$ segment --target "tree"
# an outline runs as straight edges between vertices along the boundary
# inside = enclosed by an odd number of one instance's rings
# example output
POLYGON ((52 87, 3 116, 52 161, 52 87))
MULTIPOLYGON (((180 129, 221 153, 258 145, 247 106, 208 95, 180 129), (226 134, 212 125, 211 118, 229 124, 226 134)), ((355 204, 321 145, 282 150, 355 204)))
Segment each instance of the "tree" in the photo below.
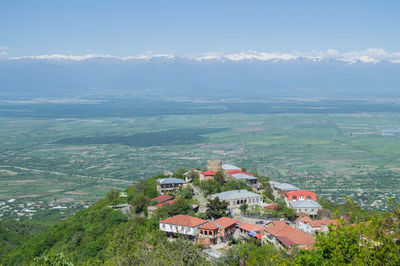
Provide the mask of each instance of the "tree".
POLYGON ((108 193, 107 194, 106 198, 108 201, 110 205, 116 205, 120 204, 121 200, 120 196, 118 195, 120 194, 119 191, 115 190, 113 190, 108 193))
POLYGON ((135 211, 136 213, 140 213, 144 211, 144 210, 150 202, 150 199, 143 194, 139 194, 135 196, 132 201, 132 205, 135 207, 135 211))
POLYGON ((217 171, 214 177, 214 180, 217 181, 220 186, 223 186, 225 182, 224 172, 222 170, 218 170, 220 171, 217 171))
POLYGON ((239 208, 242 213, 245 214, 249 206, 245 203, 246 204, 242 204, 239 208))
POLYGON ((400 236, 400 208, 392 214, 386 214, 379 216, 372 217, 369 221, 349 225, 345 225, 342 221, 328 232, 318 235, 316 242, 311 250, 305 251, 295 259, 295 263, 299 265, 371 265, 400 265, 400 246, 399 242, 400 236))
POLYGON ((214 199, 210 200, 211 201, 207 204, 207 208, 208 208, 206 212, 208 218, 212 218, 216 219, 221 217, 226 216, 227 209, 228 203, 224 201, 220 201, 218 196, 214 199))

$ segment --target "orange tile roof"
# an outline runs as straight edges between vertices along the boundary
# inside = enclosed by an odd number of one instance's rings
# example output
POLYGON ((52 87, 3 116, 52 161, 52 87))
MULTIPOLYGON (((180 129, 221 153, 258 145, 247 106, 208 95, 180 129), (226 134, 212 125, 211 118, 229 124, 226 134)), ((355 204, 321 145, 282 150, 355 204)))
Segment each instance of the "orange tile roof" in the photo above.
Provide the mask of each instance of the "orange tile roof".
POLYGON ((274 236, 277 236, 280 231, 281 231, 287 227, 290 227, 284 222, 286 221, 274 221, 266 225, 266 227, 265 231, 270 234, 274 236), (269 227, 270 226, 272 227, 269 227))
POLYGON ((220 228, 226 228, 238 222, 239 221, 228 217, 222 217, 218 219, 217 219, 199 227, 199 229, 214 230, 220 228))
POLYGON ((216 175, 216 171, 208 170, 206 171, 201 172, 199 173, 205 176, 212 176, 216 175))
POLYGON ((174 197, 170 195, 164 194, 162 195, 161 195, 155 198, 151 199, 151 201, 157 201, 159 203, 174 199, 174 197))
POLYGON ((180 215, 178 215, 171 217, 168 218, 162 221, 159 222, 162 223, 177 225, 191 227, 195 227, 206 223, 209 221, 202 219, 186 215, 178 214, 180 215))
POLYGON ((282 243, 291 247, 294 245, 298 245, 301 246, 306 245, 311 245, 315 243, 315 239, 311 236, 308 234, 294 228, 290 226, 288 226, 282 230, 278 233, 277 237, 282 243))
POLYGON ((270 204, 272 205, 265 206, 264 209, 275 210, 275 209, 277 206, 277 204, 270 204))
POLYGON ((298 218, 297 221, 304 222, 302 223, 306 223, 312 220, 311 219, 309 216, 303 216, 305 217, 298 218))
POLYGON ((264 227, 259 225, 243 223, 239 225, 239 228, 249 232, 254 231, 252 232, 263 231, 264 229, 264 227))

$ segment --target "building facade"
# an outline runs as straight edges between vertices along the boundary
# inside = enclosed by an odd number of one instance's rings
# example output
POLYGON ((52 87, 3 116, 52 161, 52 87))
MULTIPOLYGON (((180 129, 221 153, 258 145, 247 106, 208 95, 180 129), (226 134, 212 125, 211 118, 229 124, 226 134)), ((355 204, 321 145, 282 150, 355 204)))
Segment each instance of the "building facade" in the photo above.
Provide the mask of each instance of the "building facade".
POLYGON ((242 204, 246 204, 250 206, 253 205, 259 205, 263 203, 263 196, 259 194, 248 191, 245 189, 241 189, 243 190, 237 190, 227 191, 211 195, 211 196, 208 197, 214 200, 217 196, 220 200, 228 202, 228 210, 233 211, 237 210, 242 204))
POLYGON ((157 180, 157 189, 161 194, 169 192, 174 190, 186 184, 186 182, 182 179, 181 179, 170 177, 171 178, 166 178, 157 180))
POLYGON ((160 230, 165 232, 170 235, 176 235, 176 234, 189 236, 192 237, 196 237, 198 234, 198 227, 207 223, 209 222, 206 220, 195 217, 193 217, 186 215, 179 214, 179 215, 174 216, 161 221, 160 222, 159 226, 160 230))

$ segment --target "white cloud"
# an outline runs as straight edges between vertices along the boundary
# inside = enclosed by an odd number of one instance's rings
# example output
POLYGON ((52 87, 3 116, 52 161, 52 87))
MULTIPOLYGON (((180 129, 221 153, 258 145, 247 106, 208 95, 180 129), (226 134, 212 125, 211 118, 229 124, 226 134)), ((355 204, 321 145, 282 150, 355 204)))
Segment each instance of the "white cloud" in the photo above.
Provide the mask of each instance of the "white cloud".
MULTIPOLYGON (((267 52, 261 52, 250 50, 237 53, 231 53, 213 52, 205 53, 199 56, 182 56, 180 57, 198 61, 216 60, 224 62, 227 61, 268 61, 272 62, 296 60, 300 59, 309 60, 315 62, 327 60, 335 60, 348 63, 378 63, 384 61, 388 61, 394 63, 400 63, 400 52, 389 53, 382 49, 372 48, 358 51, 342 52, 332 49, 321 51, 315 50, 308 53, 295 52, 291 53, 267 52)), ((160 54, 147 53, 135 56, 117 57, 117 56, 93 54, 83 55, 65 55, 59 54, 19 57, 9 58, 14 60, 21 59, 55 60, 67 60, 80 61, 95 58, 108 58, 122 60, 144 60, 159 59, 172 60, 178 58, 177 56, 170 54, 160 54)), ((5 51, 0 51, 0 55, 4 55, 5 51)))

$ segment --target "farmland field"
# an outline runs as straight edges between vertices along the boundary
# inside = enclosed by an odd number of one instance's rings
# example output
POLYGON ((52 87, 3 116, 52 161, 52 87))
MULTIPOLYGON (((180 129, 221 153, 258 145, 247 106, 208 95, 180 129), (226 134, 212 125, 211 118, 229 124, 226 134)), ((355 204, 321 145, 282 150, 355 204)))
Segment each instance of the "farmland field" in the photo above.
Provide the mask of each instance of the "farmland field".
MULTIPOLYGON (((400 199, 400 113, 394 112, 320 113, 287 113, 274 114, 251 114, 235 113, 164 115, 120 117, 70 118, 35 118, 4 116, 0 118, 0 203, 15 199, 10 205, 27 207, 26 203, 35 206, 47 206, 49 212, 60 210, 64 212, 81 208, 102 197, 107 191, 126 187, 137 181, 166 170, 175 170, 179 168, 204 168, 208 159, 220 159, 267 175, 273 180, 291 183, 302 188, 314 190, 321 196, 340 202, 347 196, 355 197, 363 207, 385 209, 386 198, 393 197, 400 199), (159 138, 159 134, 154 132, 170 132, 165 141, 152 141, 159 138), (141 146, 133 136, 138 136, 146 142, 141 146)), ((2 215, 18 215, 3 209, 2 215)))

